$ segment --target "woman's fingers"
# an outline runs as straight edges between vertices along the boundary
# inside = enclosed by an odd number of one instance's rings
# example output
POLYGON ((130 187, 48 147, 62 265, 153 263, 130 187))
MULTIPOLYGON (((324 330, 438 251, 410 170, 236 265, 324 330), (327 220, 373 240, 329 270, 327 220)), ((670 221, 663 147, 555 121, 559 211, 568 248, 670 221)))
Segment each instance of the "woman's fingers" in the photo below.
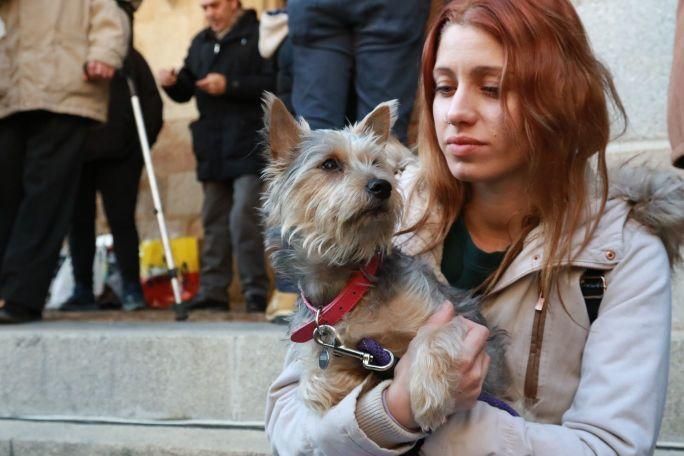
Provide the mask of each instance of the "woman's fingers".
POLYGON ((477 400, 481 393, 488 369, 490 361, 490 359, 486 352, 482 352, 469 369, 462 372, 462 376, 454 396, 456 403, 456 409, 462 411, 471 409, 475 405, 477 400))
POLYGON ((468 366, 472 366, 475 362, 477 358, 485 349, 490 333, 490 331, 484 326, 462 317, 459 317, 466 327, 466 334, 463 343, 463 350, 461 358, 464 363, 468 366))

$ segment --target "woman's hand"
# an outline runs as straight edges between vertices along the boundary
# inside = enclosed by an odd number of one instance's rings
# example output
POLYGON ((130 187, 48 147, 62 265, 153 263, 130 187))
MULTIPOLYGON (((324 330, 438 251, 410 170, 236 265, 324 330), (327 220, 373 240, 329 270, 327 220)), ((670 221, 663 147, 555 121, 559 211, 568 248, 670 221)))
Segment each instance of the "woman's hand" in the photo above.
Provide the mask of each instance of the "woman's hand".
MULTIPOLYGON (((473 408, 482 389, 489 365, 490 359, 485 350, 487 340, 489 336, 489 330, 485 327, 462 317, 455 317, 461 319, 466 328, 466 332, 463 342, 463 349, 462 356, 454 362, 452 368, 461 380, 456 391, 452 392, 456 405, 456 411, 464 411, 473 408)), ((408 349, 395 368, 394 380, 385 392, 385 404, 388 411, 398 423, 407 428, 414 429, 418 427, 411 410, 409 384, 412 373, 411 369, 416 351, 415 339, 409 345, 408 349)), ((419 333, 426 331, 434 331, 449 323, 454 317, 453 305, 449 302, 445 302, 439 310, 429 318, 427 322, 419 329, 419 333)))

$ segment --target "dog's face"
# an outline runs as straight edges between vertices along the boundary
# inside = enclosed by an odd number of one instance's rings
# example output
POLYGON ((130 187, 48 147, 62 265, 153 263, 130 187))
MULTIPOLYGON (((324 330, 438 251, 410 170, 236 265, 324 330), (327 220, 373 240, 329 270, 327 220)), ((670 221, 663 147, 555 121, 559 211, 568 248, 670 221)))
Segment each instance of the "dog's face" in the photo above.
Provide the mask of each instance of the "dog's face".
POLYGON ((265 172, 267 190, 264 199, 264 211, 268 228, 280 227, 281 237, 295 249, 304 253, 310 261, 342 266, 367 261, 378 251, 388 251, 400 213, 402 201, 395 184, 393 167, 385 150, 390 138, 390 129, 395 118, 396 104, 391 102, 381 104, 360 123, 340 131, 324 130, 312 131, 304 121, 295 122, 280 100, 271 95, 265 99, 265 121, 270 163, 265 172))

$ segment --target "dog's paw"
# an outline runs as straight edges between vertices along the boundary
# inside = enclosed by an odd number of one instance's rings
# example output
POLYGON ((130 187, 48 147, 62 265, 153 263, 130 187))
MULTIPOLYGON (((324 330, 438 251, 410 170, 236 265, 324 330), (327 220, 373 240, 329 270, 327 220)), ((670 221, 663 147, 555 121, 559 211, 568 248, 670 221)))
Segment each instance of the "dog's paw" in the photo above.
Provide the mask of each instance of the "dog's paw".
POLYGON ((453 370, 454 360, 458 359, 462 348, 462 341, 465 335, 465 326, 456 318, 451 323, 433 331, 419 332, 416 338, 416 351, 412 366, 412 376, 409 384, 412 410, 417 423, 424 431, 436 429, 446 421, 449 415, 453 413, 455 409, 454 393, 461 379, 453 370))

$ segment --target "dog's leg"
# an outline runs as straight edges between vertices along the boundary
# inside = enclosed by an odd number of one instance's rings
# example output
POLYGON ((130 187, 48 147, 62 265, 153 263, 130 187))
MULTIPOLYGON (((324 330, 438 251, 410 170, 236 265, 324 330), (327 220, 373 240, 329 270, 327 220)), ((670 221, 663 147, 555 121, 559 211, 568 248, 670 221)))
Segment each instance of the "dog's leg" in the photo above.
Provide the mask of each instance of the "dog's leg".
POLYGON ((300 386, 302 398, 309 407, 319 412, 323 413, 341 401, 351 390, 362 382, 367 374, 363 372, 359 373, 349 369, 335 367, 335 362, 341 360, 333 359, 330 367, 326 371, 318 369, 311 371, 303 380, 300 386))
POLYGON ((417 423, 423 430, 433 430, 445 422, 447 418, 455 410, 454 394, 461 379, 454 371, 453 366, 455 361, 459 359, 462 348, 462 342, 465 335, 465 327, 461 321, 454 319, 451 323, 433 331, 418 334, 415 341, 417 348, 411 369, 412 376, 409 384, 412 410, 417 423))

